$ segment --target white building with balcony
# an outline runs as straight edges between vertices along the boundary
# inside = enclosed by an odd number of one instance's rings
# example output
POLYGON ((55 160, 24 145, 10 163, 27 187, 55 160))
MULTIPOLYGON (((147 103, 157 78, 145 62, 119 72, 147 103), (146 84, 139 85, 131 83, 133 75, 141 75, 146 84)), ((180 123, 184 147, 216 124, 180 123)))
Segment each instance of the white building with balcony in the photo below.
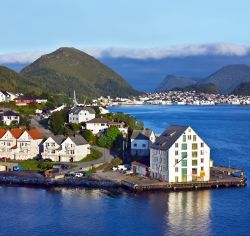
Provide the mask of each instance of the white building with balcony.
POLYGON ((43 144, 43 148, 42 157, 44 159, 50 158, 52 161, 59 162, 72 162, 79 161, 84 158, 89 154, 90 154, 90 146, 86 140, 81 136, 79 135, 75 135, 70 137, 66 137, 62 135, 55 135, 57 136, 52 136, 47 139, 43 144))
POLYGON ((212 166, 212 162, 210 159, 210 148, 199 136, 190 126, 169 126, 162 134, 150 148, 150 173, 153 178, 161 179, 165 180, 169 182, 181 182, 204 181, 208 181, 210 178, 210 167, 212 166))

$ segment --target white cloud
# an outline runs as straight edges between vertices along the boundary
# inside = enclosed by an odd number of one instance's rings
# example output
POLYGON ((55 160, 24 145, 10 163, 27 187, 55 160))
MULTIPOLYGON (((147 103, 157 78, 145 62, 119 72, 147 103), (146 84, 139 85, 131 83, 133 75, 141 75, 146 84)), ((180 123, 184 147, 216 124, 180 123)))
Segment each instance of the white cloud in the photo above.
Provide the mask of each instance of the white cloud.
MULTIPOLYGON (((132 49, 134 48, 87 48, 83 49, 83 51, 97 58, 106 57, 110 57, 114 58, 123 57, 139 59, 146 59, 150 58, 155 59, 159 59, 169 57, 183 57, 201 55, 219 55, 230 56, 228 55, 242 56, 250 54, 250 45, 239 45, 220 43, 218 44, 204 44, 184 45, 170 46, 162 48, 132 49)), ((0 64, 9 63, 31 63, 42 55, 49 52, 28 52, 26 53, 18 53, 12 54, 0 55, 0 64)))
POLYGON ((247 55, 250 51, 250 45, 244 46, 240 45, 226 44, 220 43, 222 44, 207 44, 191 45, 187 45, 171 46, 163 48, 138 49, 120 48, 95 49, 86 49, 85 51, 98 58, 103 57, 115 57, 113 58, 122 57, 126 57, 140 59, 146 59, 148 58, 157 59, 169 57, 181 57, 201 55, 221 55, 230 56, 228 55, 242 56, 247 55))

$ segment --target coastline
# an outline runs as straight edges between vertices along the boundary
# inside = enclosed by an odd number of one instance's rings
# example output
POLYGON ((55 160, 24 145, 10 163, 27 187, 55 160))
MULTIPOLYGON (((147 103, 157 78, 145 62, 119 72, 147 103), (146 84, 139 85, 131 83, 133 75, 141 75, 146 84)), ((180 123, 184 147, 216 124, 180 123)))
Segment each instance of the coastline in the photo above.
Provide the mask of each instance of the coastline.
POLYGON ((29 177, 26 176, 22 177, 10 173, 8 174, 0 174, 0 186, 26 187, 49 188, 54 187, 75 188, 100 189, 120 189, 127 190, 131 192, 141 192, 164 191, 168 192, 171 191, 194 191, 202 189, 213 189, 235 187, 233 188, 245 187, 247 184, 247 179, 243 177, 244 178, 235 177, 235 180, 226 181, 222 179, 211 180, 206 182, 198 182, 176 183, 168 183, 164 182, 154 183, 149 183, 133 181, 115 181, 103 179, 88 178, 66 179, 67 178, 59 179, 29 177))

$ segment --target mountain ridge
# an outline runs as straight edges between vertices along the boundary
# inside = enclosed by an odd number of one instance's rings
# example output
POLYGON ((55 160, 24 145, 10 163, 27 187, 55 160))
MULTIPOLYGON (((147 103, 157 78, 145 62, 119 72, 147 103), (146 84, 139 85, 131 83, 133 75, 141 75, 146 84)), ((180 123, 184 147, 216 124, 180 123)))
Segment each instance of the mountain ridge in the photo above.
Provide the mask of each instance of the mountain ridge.
POLYGON ((242 83, 245 83, 250 82, 250 66, 243 64, 231 64, 233 65, 228 65, 221 68, 213 73, 209 76, 205 78, 194 80, 193 78, 183 77, 179 77, 174 81, 170 81, 172 82, 171 86, 168 87, 168 83, 166 83, 166 81, 169 77, 167 75, 160 85, 158 90, 155 91, 160 92, 167 91, 173 89, 173 87, 176 89, 188 89, 188 85, 189 86, 200 84, 203 84, 202 89, 204 91, 208 91, 212 89, 212 90, 216 91, 215 85, 218 88, 219 92, 225 94, 230 93, 238 86, 242 83), (185 85, 186 82, 190 82, 191 81, 194 83, 187 85, 185 85), (215 86, 211 87, 212 83, 215 86), (164 86, 164 82, 165 80, 165 85, 164 86), (206 86, 208 86, 207 88, 206 90, 206 86))

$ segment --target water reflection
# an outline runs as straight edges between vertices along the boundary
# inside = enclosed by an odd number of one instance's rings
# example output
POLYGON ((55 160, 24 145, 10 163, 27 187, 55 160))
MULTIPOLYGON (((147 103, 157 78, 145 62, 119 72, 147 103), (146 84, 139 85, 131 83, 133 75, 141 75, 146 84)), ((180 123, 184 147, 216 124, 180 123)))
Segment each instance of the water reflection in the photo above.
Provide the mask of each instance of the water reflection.
POLYGON ((211 194, 209 190, 204 191, 190 192, 192 191, 184 192, 173 192, 169 193, 167 202, 168 210, 166 214, 166 219, 168 227, 166 234, 167 235, 210 235, 210 220, 211 198, 210 194, 211 194))

